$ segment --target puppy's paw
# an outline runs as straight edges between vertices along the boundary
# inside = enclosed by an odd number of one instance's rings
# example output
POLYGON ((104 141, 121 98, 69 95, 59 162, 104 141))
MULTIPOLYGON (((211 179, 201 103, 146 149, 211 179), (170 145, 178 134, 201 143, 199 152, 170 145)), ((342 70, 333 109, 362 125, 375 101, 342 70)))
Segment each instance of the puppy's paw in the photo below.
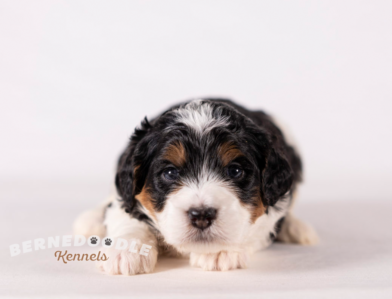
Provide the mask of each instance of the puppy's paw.
POLYGON ((315 245, 320 241, 317 234, 313 227, 308 224, 303 222, 292 215, 288 215, 283 223, 280 233, 278 235, 278 240, 285 243, 292 243, 304 245, 315 245))
MULTIPOLYGON (((108 259, 107 260, 98 262, 98 268, 107 274, 118 275, 116 274, 129 275, 133 275, 153 272, 157 261, 158 253, 156 246, 152 246, 147 255, 147 256, 139 254, 139 251, 136 253, 130 252, 128 248, 123 250, 112 248, 105 248, 104 252, 108 259)), ((138 241, 136 247, 140 251, 142 245, 140 241, 138 241)))
POLYGON ((75 235, 82 235, 88 237, 92 235, 96 235, 100 237, 104 237, 106 233, 106 229, 103 223, 103 216, 104 210, 99 208, 95 209, 86 211, 77 217, 73 225, 73 230, 75 235))
POLYGON ((234 252, 222 251, 217 253, 209 253, 205 254, 191 253, 190 256, 190 264, 196 267, 200 267, 204 270, 209 271, 225 271, 229 270, 242 268, 246 268, 247 262, 248 257, 246 253, 242 252, 234 252))

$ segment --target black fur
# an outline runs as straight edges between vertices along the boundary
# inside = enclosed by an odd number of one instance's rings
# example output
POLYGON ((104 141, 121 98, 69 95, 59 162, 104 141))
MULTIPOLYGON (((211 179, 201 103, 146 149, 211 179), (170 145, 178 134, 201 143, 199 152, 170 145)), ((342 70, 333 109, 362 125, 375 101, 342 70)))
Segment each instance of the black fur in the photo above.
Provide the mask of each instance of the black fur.
POLYGON ((280 218, 276 223, 275 226, 275 235, 277 236, 280 232, 283 224, 285 220, 285 217, 280 218))

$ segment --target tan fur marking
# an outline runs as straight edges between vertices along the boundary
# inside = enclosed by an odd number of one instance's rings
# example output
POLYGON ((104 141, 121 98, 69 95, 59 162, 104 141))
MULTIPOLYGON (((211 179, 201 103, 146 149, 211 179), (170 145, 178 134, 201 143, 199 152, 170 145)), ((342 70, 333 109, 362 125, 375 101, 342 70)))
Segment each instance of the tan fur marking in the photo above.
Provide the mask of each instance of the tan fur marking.
POLYGON ((265 208, 261 200, 261 198, 257 198, 258 205, 256 207, 252 207, 251 218, 251 223, 255 223, 258 218, 264 214, 266 209, 265 208))
POLYGON ((144 186, 141 192, 137 195, 135 197, 150 213, 155 219, 156 219, 154 207, 153 202, 153 200, 147 188, 144 186))
POLYGON ((252 205, 246 204, 241 201, 241 203, 244 207, 250 211, 251 215, 251 216, 250 220, 252 224, 254 224, 258 218, 264 214, 266 210, 265 206, 263 205, 261 197, 259 193, 253 199, 256 204, 257 205, 252 205))
POLYGON ((218 152, 219 156, 220 156, 224 166, 228 165, 229 163, 238 157, 243 156, 243 153, 231 143, 224 143, 219 147, 218 152))
POLYGON ((181 142, 176 142, 176 143, 169 145, 163 157, 165 159, 166 159, 178 167, 182 167, 186 162, 186 152, 184 147, 181 142))
POLYGON ((140 167, 140 165, 136 165, 134 168, 134 175, 136 175, 136 173, 140 167))

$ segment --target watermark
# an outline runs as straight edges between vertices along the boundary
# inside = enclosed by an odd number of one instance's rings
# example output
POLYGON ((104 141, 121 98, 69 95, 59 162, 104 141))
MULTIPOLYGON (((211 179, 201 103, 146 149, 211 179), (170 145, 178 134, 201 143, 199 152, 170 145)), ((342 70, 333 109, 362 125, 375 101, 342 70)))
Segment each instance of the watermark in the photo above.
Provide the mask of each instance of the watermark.
MULTIPOLYGON (((62 236, 48 237, 47 239, 41 238, 37 238, 33 240, 26 241, 19 244, 14 244, 10 245, 10 254, 12 258, 23 253, 28 253, 34 251, 63 247, 79 247, 87 244, 92 247, 95 247, 100 245, 106 248, 112 247, 117 250, 126 250, 133 253, 145 256, 148 256, 149 252, 152 247, 153 246, 145 244, 137 245, 141 243, 136 240, 128 240, 121 238, 114 239, 110 237, 101 238, 98 236, 94 235, 87 238, 81 235, 66 235, 62 236)), ((71 254, 66 250, 64 254, 62 251, 56 251, 55 254, 59 261, 62 260, 65 264, 68 261, 104 261, 108 259, 107 256, 99 251, 98 256, 94 254, 71 254)))
POLYGON ((62 251, 56 251, 55 253, 55 257, 57 257, 57 261, 63 260, 63 263, 67 264, 67 262, 76 261, 104 261, 108 260, 108 257, 107 257, 104 252, 101 257, 101 251, 98 252, 98 254, 75 254, 69 253, 69 255, 67 249, 63 254, 62 251))

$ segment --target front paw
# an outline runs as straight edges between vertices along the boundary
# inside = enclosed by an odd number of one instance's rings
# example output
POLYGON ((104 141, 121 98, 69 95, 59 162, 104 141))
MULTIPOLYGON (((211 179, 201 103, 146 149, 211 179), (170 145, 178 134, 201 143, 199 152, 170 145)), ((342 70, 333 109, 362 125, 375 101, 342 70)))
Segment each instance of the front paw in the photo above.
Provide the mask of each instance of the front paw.
POLYGON ((204 270, 209 271, 225 271, 235 269, 246 268, 247 262, 248 257, 246 253, 242 252, 234 252, 223 251, 216 253, 209 253, 205 254, 191 253, 190 256, 190 264, 196 267, 200 267, 204 270))
MULTIPOLYGON (((147 255, 143 255, 139 254, 139 251, 135 253, 131 252, 127 249, 122 250, 113 248, 106 248, 103 250, 108 260, 98 262, 98 268, 104 272, 108 274, 117 275, 117 274, 128 275, 133 275, 147 273, 151 273, 154 269, 157 261, 158 251, 154 245, 149 251, 147 255)), ((137 248, 140 248, 142 244, 139 241, 137 248)))

